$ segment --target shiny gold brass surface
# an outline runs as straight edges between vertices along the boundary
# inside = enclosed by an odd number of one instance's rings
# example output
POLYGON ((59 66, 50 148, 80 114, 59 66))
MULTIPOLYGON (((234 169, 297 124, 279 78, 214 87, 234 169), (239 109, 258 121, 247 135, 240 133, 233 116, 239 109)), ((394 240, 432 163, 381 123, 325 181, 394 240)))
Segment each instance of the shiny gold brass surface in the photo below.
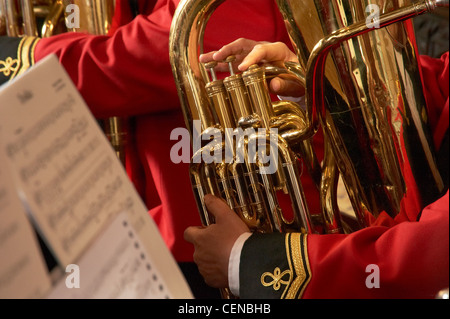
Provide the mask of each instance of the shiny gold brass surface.
POLYGON ((352 15, 337 5, 333 13, 343 22, 324 25, 315 32, 306 31, 301 25, 308 24, 317 25, 323 17, 309 15, 308 10, 295 1, 278 1, 297 51, 300 63, 305 69, 307 106, 312 130, 320 120, 330 142, 350 198, 361 225, 368 211, 376 216, 383 210, 394 217, 399 212, 403 200, 408 197, 417 197, 422 207, 436 198, 443 189, 443 183, 435 163, 426 115, 425 105, 417 60, 417 52, 413 36, 401 21, 443 5, 448 6, 448 1, 421 1, 409 5, 392 1, 389 6, 379 2, 380 13, 378 29, 369 28, 364 11, 368 3, 354 3, 352 15))
POLYGON ((82 32, 99 35, 105 35, 109 32, 113 15, 115 10, 115 0, 62 0, 64 7, 71 5, 75 5, 79 7, 80 20, 80 24, 79 28, 69 28, 69 31, 76 32, 82 32))
MULTIPOLYGON (((41 16, 45 15, 41 33, 43 37, 48 37, 61 32, 82 32, 97 35, 105 35, 109 32, 113 15, 115 10, 115 0, 49 0, 46 7, 42 4, 39 6, 34 6, 41 12, 41 16), (77 19, 77 25, 73 19, 77 19)), ((38 12, 35 8, 36 14, 38 12)))
POLYGON ((29 0, 12 1, 10 0, 0 0, 0 26, 4 25, 0 29, 4 28, 6 31, 6 35, 13 37, 17 37, 25 35, 30 36, 38 36, 35 16, 33 8, 33 2, 29 0))
POLYGON ((119 117, 111 117, 104 120, 103 127, 106 136, 110 142, 117 156, 124 166, 126 162, 126 157, 125 148, 127 144, 127 134, 128 136, 127 128, 123 126, 126 125, 126 119, 119 117))
MULTIPOLYGON (((252 65, 244 74, 234 74, 230 67, 230 75, 223 80, 218 80, 213 70, 214 64, 200 65, 198 59, 208 18, 224 0, 185 0, 180 3, 173 20, 170 37, 170 56, 172 68, 187 126, 193 137, 198 136, 192 145, 200 145, 203 136, 220 137, 220 143, 204 145, 193 155, 190 171, 193 189, 204 225, 214 222, 207 211, 202 197, 209 193, 223 197, 253 231, 301 231, 309 233, 347 233, 367 226, 367 218, 370 213, 376 217, 382 210, 395 217, 407 198, 417 198, 420 208, 436 199, 443 190, 443 183, 436 166, 428 125, 414 37, 404 21, 438 7, 448 7, 448 0, 424 0, 412 3, 407 0, 380 1, 340 0, 321 1, 313 0, 276 0, 300 63, 285 63, 285 69, 252 65), (306 110, 290 101, 272 102, 267 89, 266 78, 282 74, 296 78, 305 88, 306 110), (280 157, 277 173, 261 175, 262 163, 250 161, 248 145, 271 145, 270 129, 278 129, 274 151, 280 157), (298 157, 311 174, 320 192, 322 212, 309 212, 299 179, 298 157), (342 177, 357 218, 341 215, 336 198, 336 189, 339 177, 342 177), (261 130, 245 137, 231 151, 232 162, 226 162, 226 130, 244 130, 249 128, 261 130), (290 195, 295 216, 287 221, 277 201, 277 190, 282 190, 290 195), (321 164, 312 150, 311 138, 320 128, 324 134, 324 158, 321 164), (221 161, 205 163, 200 155, 217 149, 223 155, 221 161), (212 74, 212 80, 208 76, 208 69, 212 74), (374 16, 374 8, 380 11, 374 16)), ((232 297, 225 290, 224 297, 232 297)))
MULTIPOLYGON (((46 13, 41 32, 41 37, 49 37, 53 35, 58 33, 58 28, 61 28, 61 25, 64 21, 64 14, 65 8, 62 0, 55 0, 49 3, 47 8, 46 13)), ((63 27, 64 32, 68 29, 63 27)))
POLYGON ((47 37, 57 33, 65 32, 66 30, 64 23, 64 7, 61 0, 22 0, 18 1, 10 0, 0 0, 0 35, 7 35, 12 37, 33 36, 47 37), (39 24, 42 24, 42 29, 39 31, 39 24), (44 21, 41 23, 37 22, 44 21))

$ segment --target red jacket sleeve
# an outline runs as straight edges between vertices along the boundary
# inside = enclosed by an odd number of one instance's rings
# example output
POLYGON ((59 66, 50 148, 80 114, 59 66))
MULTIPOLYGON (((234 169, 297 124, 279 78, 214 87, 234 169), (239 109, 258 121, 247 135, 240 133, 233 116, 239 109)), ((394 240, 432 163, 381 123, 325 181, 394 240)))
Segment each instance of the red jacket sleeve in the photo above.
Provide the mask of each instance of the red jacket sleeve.
POLYGON ((304 293, 304 298, 434 298, 440 289, 447 288, 449 283, 449 193, 423 210, 420 222, 404 222, 390 228, 381 226, 368 228, 349 235, 308 235, 308 249, 312 278, 304 293), (373 264, 378 267, 379 283, 379 288, 373 287, 370 283, 375 272, 373 264), (369 288, 365 282, 369 281, 369 288))
POLYGON ((331 299, 366 299, 435 298, 439 291, 449 286, 449 192, 444 196, 424 209, 419 222, 403 222, 393 227, 374 226, 346 235, 342 234, 328 235, 309 235, 298 233, 289 233, 253 234, 245 241, 241 254, 239 269, 240 298, 278 298, 293 299, 298 298, 331 299))
POLYGON ((179 103, 169 61, 168 44, 170 25, 177 1, 164 1, 167 5, 161 6, 148 16, 142 15, 137 16, 132 22, 116 30, 112 36, 97 36, 78 33, 67 33, 43 39, 37 45, 35 55, 37 61, 51 53, 55 53, 69 74, 78 89, 96 117, 123 116, 133 115, 177 108, 179 103))

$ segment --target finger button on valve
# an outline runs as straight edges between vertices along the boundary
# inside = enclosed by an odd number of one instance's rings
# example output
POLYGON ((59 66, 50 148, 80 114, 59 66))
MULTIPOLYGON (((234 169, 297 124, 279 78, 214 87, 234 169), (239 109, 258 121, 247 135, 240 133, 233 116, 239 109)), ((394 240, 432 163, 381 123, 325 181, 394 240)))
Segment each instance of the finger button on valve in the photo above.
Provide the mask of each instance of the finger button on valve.
POLYGON ((232 55, 228 56, 224 61, 223 59, 223 62, 228 64, 229 68, 230 75, 234 75, 235 74, 233 70, 232 63, 236 60, 236 56, 232 55))
POLYGON ((210 71, 211 77, 213 82, 217 80, 217 77, 214 69, 217 65, 218 64, 217 61, 212 61, 204 64, 205 68, 210 71))

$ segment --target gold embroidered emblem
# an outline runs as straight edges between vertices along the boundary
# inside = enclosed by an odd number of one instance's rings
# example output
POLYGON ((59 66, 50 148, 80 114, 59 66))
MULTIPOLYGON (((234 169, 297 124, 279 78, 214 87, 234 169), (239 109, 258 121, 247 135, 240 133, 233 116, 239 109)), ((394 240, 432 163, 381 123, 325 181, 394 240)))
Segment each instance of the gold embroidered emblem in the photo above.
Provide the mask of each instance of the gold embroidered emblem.
POLYGON ((289 260, 289 268, 293 270, 293 279, 288 290, 286 292, 282 297, 288 299, 301 298, 302 295, 311 278, 311 274, 308 255, 307 252, 307 236, 298 233, 287 234, 285 243, 289 260))
POLYGON ((263 286, 268 287, 273 286, 274 291, 278 291, 281 287, 281 285, 286 285, 286 286, 290 283, 292 274, 292 270, 286 270, 282 272, 281 271, 279 267, 276 267, 273 274, 269 272, 266 272, 262 274, 261 278, 261 282, 263 286), (272 281, 268 282, 266 280, 267 277, 271 277, 272 281), (288 278, 285 280, 282 279, 288 274, 288 278))
POLYGON ((292 299, 301 298, 306 287, 310 281, 311 277, 311 272, 307 250, 307 235, 299 233, 287 233, 285 236, 285 249, 287 265, 281 268, 287 269, 282 272, 280 267, 276 267, 273 273, 269 272, 264 272, 259 279, 263 287, 272 287, 276 294, 282 288, 280 299, 292 299))
POLYGON ((35 57, 34 56, 36 46, 40 38, 28 36, 24 36, 20 41, 18 45, 17 52, 17 58, 7 57, 6 60, 0 60, 0 73, 7 77, 11 80, 25 72, 28 68, 34 64, 35 57))
POLYGON ((7 57, 5 61, 0 60, 0 73, 2 73, 5 75, 3 76, 9 77, 11 73, 15 73, 17 70, 19 66, 19 62, 18 59, 12 59, 11 57, 7 57))

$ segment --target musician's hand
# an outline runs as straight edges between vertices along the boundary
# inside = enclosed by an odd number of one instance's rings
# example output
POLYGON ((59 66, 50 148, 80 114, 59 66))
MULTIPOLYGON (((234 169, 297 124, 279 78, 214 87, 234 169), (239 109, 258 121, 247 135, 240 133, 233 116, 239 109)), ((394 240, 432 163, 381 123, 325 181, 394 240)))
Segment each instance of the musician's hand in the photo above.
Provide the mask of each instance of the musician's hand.
POLYGON ((217 288, 223 288, 228 287, 228 264, 231 251, 235 241, 242 233, 250 231, 246 225, 228 206, 223 200, 211 195, 206 195, 204 199, 209 212, 215 217, 215 223, 207 227, 191 227, 187 228, 184 234, 185 239, 194 245, 195 249, 194 256, 194 260, 198 267, 201 274, 209 286, 217 288))
MULTIPOLYGON (((250 66, 254 64, 269 62, 276 65, 287 61, 294 62, 298 62, 297 56, 284 43, 280 42, 271 43, 269 42, 259 42, 247 39, 241 38, 233 42, 222 47, 220 50, 207 53, 200 56, 200 62, 203 63, 209 62, 214 60, 219 62, 224 60, 231 55, 235 55, 236 59, 233 64, 233 68, 243 72, 250 66)), ((284 96, 300 96, 304 95, 304 89, 296 82, 278 78, 271 79, 270 86, 272 93, 284 96)), ((228 66, 220 62, 215 70, 224 72, 228 70, 228 66)))

